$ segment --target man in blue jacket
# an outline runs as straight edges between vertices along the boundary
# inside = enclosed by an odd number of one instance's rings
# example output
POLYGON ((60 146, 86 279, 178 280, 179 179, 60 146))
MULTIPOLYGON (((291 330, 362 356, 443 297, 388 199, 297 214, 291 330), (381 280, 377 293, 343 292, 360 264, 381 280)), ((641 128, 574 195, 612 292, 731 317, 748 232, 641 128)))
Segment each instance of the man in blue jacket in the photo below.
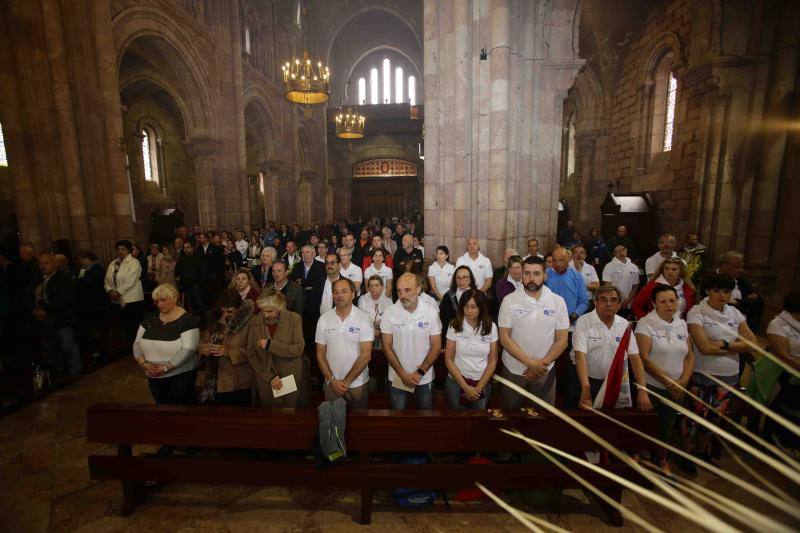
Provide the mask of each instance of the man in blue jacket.
POLYGON ((557 247, 553 252, 552 267, 547 270, 546 286, 565 300, 571 324, 573 324, 578 317, 587 312, 590 298, 581 274, 575 270, 568 268, 570 259, 570 253, 565 247, 557 247))

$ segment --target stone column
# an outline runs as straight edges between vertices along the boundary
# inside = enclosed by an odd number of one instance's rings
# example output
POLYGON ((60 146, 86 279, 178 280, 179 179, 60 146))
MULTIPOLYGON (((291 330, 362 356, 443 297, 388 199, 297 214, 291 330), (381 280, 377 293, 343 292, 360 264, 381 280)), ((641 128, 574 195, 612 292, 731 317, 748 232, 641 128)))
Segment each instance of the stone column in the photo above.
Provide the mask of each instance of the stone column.
POLYGON ((219 180, 217 165, 221 144, 219 140, 209 137, 194 137, 187 145, 187 152, 194 159, 195 177, 197 192, 198 211, 199 225, 206 231, 213 229, 220 229, 216 200, 218 195, 217 184, 219 180))
POLYGON ((560 149, 561 102, 583 61, 576 59, 577 50, 572 50, 575 0, 553 2, 538 0, 520 2, 513 0, 424 0, 424 45, 426 129, 426 154, 424 188, 426 243, 449 245, 453 255, 461 255, 468 235, 476 235, 481 241, 483 251, 496 263, 508 245, 521 246, 530 234, 548 241, 555 228, 558 194, 558 169, 560 149), (487 60, 480 59, 480 48, 486 48, 487 60))
POLYGON ((278 220, 279 177, 280 169, 286 164, 282 161, 276 160, 268 160, 259 164, 259 170, 265 175, 265 193, 263 199, 265 217, 267 221, 272 220, 278 220))
POLYGON ((594 161, 596 142, 599 135, 597 132, 589 132, 576 135, 575 142, 580 158, 580 181, 577 192, 578 200, 577 226, 581 228, 591 228, 591 221, 595 219, 592 211, 596 209, 602 201, 602 196, 597 194, 597 189, 594 182, 594 161))

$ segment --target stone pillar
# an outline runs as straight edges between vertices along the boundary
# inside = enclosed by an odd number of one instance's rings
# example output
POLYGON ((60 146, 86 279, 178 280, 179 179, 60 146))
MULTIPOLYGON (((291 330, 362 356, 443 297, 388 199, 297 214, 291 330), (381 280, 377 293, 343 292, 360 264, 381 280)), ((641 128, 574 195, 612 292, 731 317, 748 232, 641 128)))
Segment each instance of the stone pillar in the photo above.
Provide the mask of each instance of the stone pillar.
POLYGON ((575 142, 580 159, 580 181, 577 188, 578 206, 576 221, 576 225, 581 228, 590 228, 595 217, 594 210, 598 207, 603 197, 597 193, 599 189, 595 187, 594 164, 596 143, 598 136, 598 132, 588 132, 576 135, 575 142))
POLYGON ((259 170, 265 175, 265 186, 264 184, 265 193, 263 197, 264 211, 266 220, 278 220, 278 200, 280 192, 279 185, 279 175, 280 169, 286 164, 282 161, 276 160, 268 160, 259 164, 259 170))
POLYGON ((217 165, 217 159, 220 152, 221 142, 211 137, 195 137, 187 145, 187 151, 194 160, 195 176, 197 191, 198 213, 199 225, 206 231, 213 229, 220 229, 216 198, 223 192, 217 190, 217 184, 219 180, 217 165))
POLYGON ((560 150, 561 103, 583 61, 576 59, 577 50, 573 50, 573 31, 576 0, 547 1, 481 0, 424 0, 424 42, 426 133, 426 158, 424 182, 425 239, 429 243, 449 245, 453 256, 462 254, 467 236, 476 235, 481 241, 483 251, 496 263, 507 246, 523 246, 528 236, 535 235, 547 244, 556 228, 560 150), (481 47, 487 49, 487 60, 480 60, 481 47))

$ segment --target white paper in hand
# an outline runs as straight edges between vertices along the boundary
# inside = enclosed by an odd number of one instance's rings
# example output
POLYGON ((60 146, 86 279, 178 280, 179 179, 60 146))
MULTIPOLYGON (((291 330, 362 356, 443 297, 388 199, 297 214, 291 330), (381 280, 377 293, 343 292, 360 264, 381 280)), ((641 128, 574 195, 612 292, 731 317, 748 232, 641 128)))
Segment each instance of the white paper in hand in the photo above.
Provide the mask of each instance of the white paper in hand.
POLYGON ((414 393, 415 387, 407 387, 399 377, 395 377, 395 380, 391 382, 393 387, 410 393, 414 393))
POLYGON ((296 381, 293 375, 289 375, 281 379, 282 387, 278 390, 272 389, 273 391, 274 399, 297 391, 296 381))

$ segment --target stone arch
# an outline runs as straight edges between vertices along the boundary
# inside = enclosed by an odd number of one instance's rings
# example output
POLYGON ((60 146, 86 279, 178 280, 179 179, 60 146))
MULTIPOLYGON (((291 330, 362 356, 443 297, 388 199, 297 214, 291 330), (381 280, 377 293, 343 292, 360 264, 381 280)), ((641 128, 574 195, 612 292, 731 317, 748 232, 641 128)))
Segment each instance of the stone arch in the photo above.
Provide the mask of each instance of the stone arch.
POLYGON ((332 48, 339 34, 346 25, 358 16, 371 11, 383 11, 393 16, 403 23, 415 37, 419 49, 423 50, 422 38, 410 22, 399 11, 387 6, 369 5, 365 5, 349 11, 347 16, 343 18, 336 24, 329 29, 328 37, 323 41, 328 43, 325 54, 326 62, 330 65, 332 48))
POLYGON ((382 50, 390 50, 404 57, 414 68, 417 72, 404 74, 407 76, 414 73, 417 85, 417 91, 420 95, 419 102, 423 101, 422 95, 424 94, 423 86, 424 80, 424 72, 416 61, 408 54, 400 48, 390 45, 379 45, 370 48, 362 53, 353 61, 348 70, 346 79, 350 80, 354 71, 360 64, 364 58, 377 51, 382 50))
POLYGON ((275 91, 270 91, 271 87, 266 88, 262 85, 258 84, 250 84, 244 90, 243 95, 244 109, 247 110, 249 106, 253 105, 257 106, 258 112, 264 123, 269 125, 272 133, 272 147, 273 151, 269 154, 278 158, 278 154, 284 153, 290 150, 285 145, 281 136, 274 133, 283 130, 283 125, 282 116, 280 112, 280 104, 282 96, 275 91))
POLYGON ((246 147, 248 163, 248 173, 255 173, 259 169, 251 168, 251 163, 258 165, 267 160, 274 160, 277 154, 273 124, 269 114, 262 101, 254 98, 245 104, 244 112, 246 147), (251 154, 255 156, 255 161, 251 161, 251 154))
POLYGON ((674 57, 673 70, 677 72, 681 71, 686 65, 685 54, 685 50, 679 36, 673 32, 664 32, 657 38, 651 46, 650 51, 646 59, 642 64, 640 74, 642 83, 645 84, 652 82, 658 64, 665 54, 672 52, 674 57))
POLYGON ((575 104, 579 128, 584 131, 591 130, 602 131, 605 126, 605 100, 603 91, 596 73, 593 68, 587 65, 582 68, 577 77, 575 83, 575 104))
POLYGON ((183 101, 188 135, 193 136, 214 135, 218 130, 218 118, 216 114, 218 97, 209 80, 209 74, 205 57, 210 57, 213 43, 198 33, 189 35, 178 22, 170 17, 165 17, 162 11, 148 6, 136 6, 124 10, 112 20, 114 38, 117 50, 117 60, 118 72, 123 73, 123 59, 131 47, 141 45, 149 51, 148 57, 156 57, 170 67, 168 71, 158 73, 163 82, 173 86, 172 95, 178 94, 183 101))
POLYGON ((311 136, 306 125, 302 124, 298 130, 298 151, 299 163, 298 170, 301 172, 308 172, 316 170, 317 166, 317 160, 314 145, 311 140, 311 136))

